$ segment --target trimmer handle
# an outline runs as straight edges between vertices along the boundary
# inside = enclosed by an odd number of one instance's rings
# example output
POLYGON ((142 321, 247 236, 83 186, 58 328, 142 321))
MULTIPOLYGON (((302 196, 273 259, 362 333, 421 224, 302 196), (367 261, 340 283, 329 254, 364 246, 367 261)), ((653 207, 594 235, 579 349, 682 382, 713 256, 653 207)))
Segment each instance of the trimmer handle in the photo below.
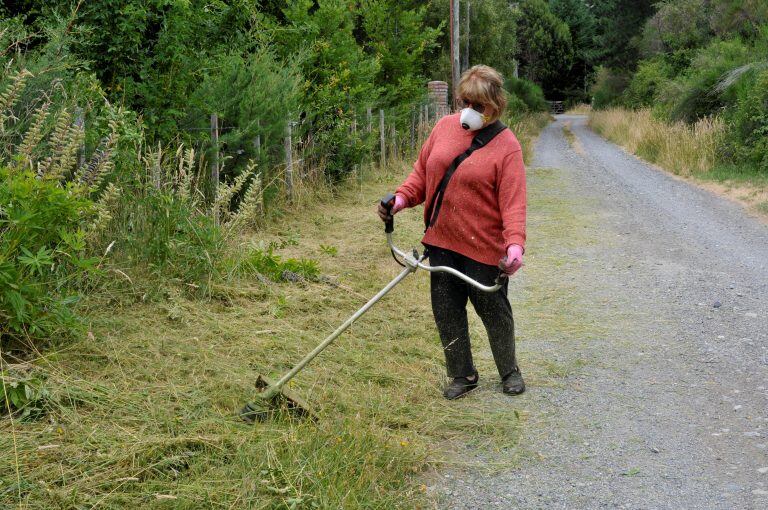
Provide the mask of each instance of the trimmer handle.
POLYGON ((498 263, 499 273, 496 279, 495 284, 499 285, 503 285, 504 282, 508 280, 509 275, 505 271, 507 260, 507 256, 503 256, 498 263))
POLYGON ((385 233, 392 233, 394 230, 394 218, 391 212, 395 202, 395 195, 389 192, 385 197, 381 199, 381 204, 386 210, 389 218, 385 220, 385 233))

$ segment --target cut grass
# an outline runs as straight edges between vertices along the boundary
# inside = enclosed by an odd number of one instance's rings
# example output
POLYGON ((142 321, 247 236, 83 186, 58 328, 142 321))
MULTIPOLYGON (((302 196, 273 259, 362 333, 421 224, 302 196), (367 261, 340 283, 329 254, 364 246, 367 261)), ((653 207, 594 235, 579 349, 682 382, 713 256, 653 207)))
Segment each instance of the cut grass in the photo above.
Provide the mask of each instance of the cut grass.
MULTIPOLYGON (((56 393, 73 397, 51 399, 46 420, 24 423, 0 419, 0 506, 26 508, 425 508, 431 506, 420 476, 432 467, 456 461, 450 452, 455 444, 516 451, 529 413, 521 401, 502 396, 495 385, 495 369, 479 318, 470 314, 478 366, 484 376, 482 388, 466 399, 447 403, 440 394, 444 371, 439 341, 432 321, 425 274, 411 275, 297 377, 291 388, 316 407, 320 422, 299 421, 277 414, 268 422, 249 427, 238 420, 235 412, 251 397, 257 372, 274 377, 286 370, 400 271, 387 251, 381 224, 374 212, 377 200, 403 178, 407 164, 399 163, 370 176, 365 184, 350 185, 331 200, 309 203, 282 216, 263 231, 241 241, 242 247, 273 240, 283 257, 315 259, 327 280, 287 283, 241 280, 218 286, 211 301, 193 301, 181 293, 170 293, 163 303, 134 302, 109 305, 97 296, 90 300, 93 335, 63 350, 42 355, 31 365, 56 393)), ((584 315, 572 286, 551 269, 579 263, 571 251, 590 240, 578 236, 586 219, 572 215, 573 197, 554 194, 560 178, 555 170, 532 169, 530 193, 530 230, 535 233, 527 247, 527 267, 514 279, 511 292, 522 346, 531 339, 565 343, 597 334, 595 319, 584 315)), ((547 351, 527 352, 521 360, 529 386, 554 386, 579 366, 552 361, 547 351)), ((404 247, 418 244, 422 228, 419 209, 396 216, 396 242, 404 247)))

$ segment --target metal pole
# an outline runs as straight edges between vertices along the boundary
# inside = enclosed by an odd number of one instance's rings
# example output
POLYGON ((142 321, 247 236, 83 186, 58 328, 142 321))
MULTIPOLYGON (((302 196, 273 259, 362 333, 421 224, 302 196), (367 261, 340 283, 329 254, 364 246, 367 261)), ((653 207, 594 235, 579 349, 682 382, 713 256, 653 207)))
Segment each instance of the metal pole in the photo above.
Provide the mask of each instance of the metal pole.
POLYGON ((295 366, 278 381, 261 395, 264 398, 269 398, 279 393, 281 388, 300 371, 341 334, 356 320, 366 312, 377 302, 409 274, 416 268, 406 267, 401 273, 371 299, 367 303, 348 319, 295 366))

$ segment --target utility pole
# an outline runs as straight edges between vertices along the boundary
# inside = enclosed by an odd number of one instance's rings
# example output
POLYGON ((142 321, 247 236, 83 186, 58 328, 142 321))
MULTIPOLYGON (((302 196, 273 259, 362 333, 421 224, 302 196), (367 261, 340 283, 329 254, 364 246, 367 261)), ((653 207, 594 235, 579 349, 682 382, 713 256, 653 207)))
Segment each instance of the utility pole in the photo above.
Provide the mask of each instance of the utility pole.
POLYGON ((462 56, 463 63, 462 64, 462 71, 466 71, 469 67, 469 60, 470 38, 470 3, 468 0, 466 3, 466 16, 465 25, 466 41, 465 50, 462 56))
POLYGON ((457 106, 457 99, 458 86, 460 75, 459 42, 459 29, 460 25, 459 21, 459 0, 451 0, 450 17, 451 28, 450 35, 451 41, 450 46, 451 56, 452 90, 451 105, 455 110, 457 106))

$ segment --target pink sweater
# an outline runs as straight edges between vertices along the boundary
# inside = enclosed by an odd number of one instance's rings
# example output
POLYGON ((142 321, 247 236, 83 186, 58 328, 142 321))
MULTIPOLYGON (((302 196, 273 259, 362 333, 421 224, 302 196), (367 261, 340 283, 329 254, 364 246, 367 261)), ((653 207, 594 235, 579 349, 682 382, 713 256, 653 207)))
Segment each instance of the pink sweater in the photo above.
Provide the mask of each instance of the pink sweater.
MULTIPOLYGON (((526 213, 526 188, 525 171, 520 144, 511 130, 504 130, 487 145, 473 152, 457 169, 447 186, 437 221, 424 235, 422 243, 454 251, 484 264, 496 265, 505 254, 508 245, 517 244, 524 248, 526 213)), ((458 113, 441 118, 424 144, 410 174, 396 191, 405 198, 407 207, 413 207, 426 201, 430 203, 443 176, 453 160, 468 148, 475 133, 461 129, 458 113)))

